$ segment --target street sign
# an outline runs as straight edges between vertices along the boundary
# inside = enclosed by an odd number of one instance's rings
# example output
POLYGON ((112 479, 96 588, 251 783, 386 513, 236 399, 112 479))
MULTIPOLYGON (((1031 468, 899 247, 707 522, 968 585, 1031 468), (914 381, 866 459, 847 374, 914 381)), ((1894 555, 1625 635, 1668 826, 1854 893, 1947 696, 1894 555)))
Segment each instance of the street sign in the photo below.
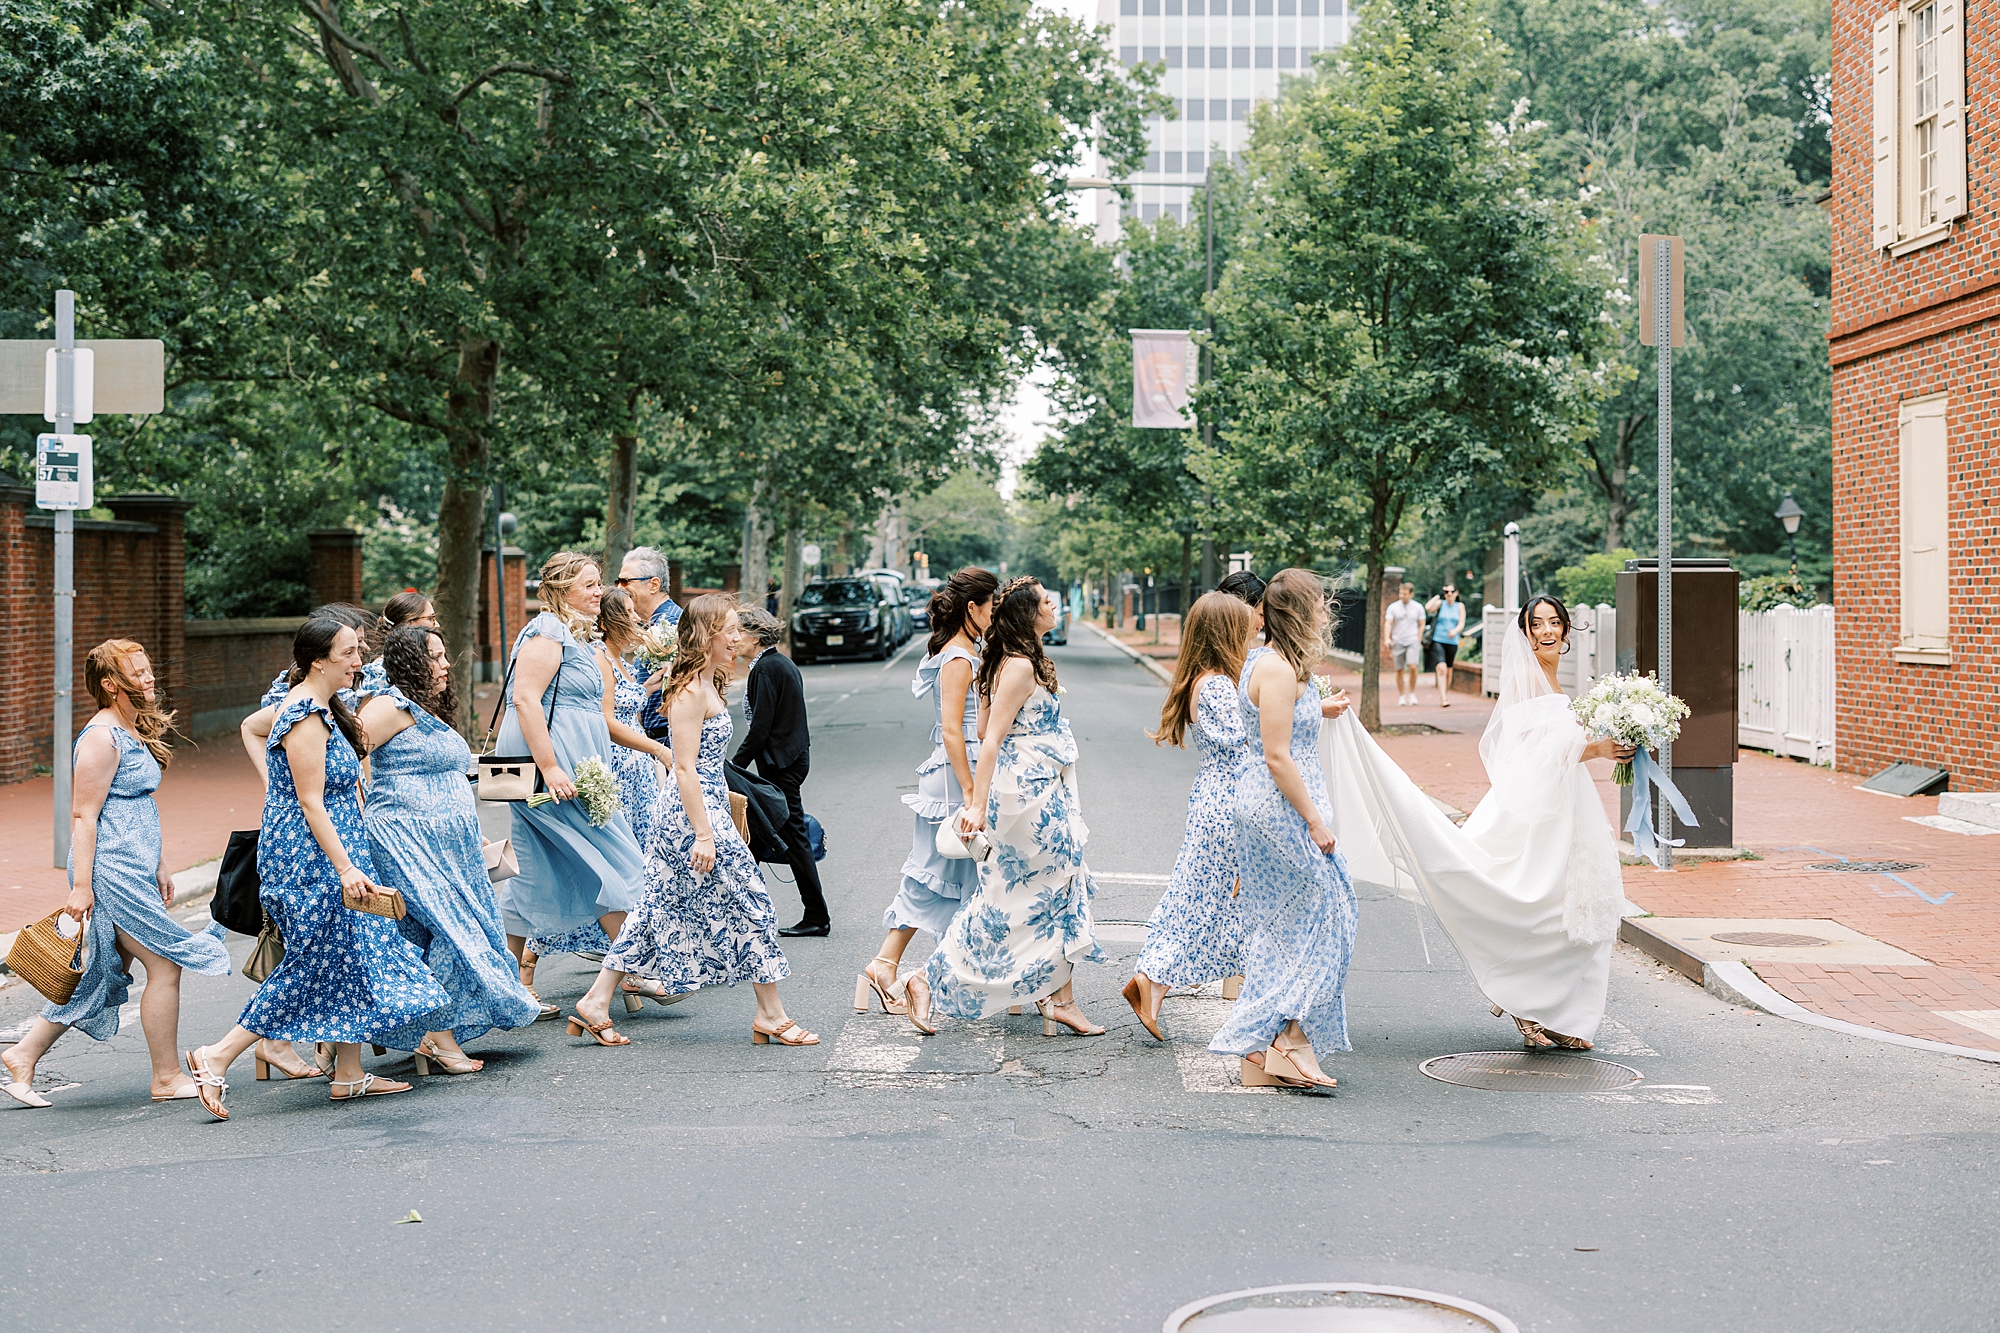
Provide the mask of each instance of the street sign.
POLYGON ((806 543, 801 548, 800 554, 802 563, 809 566, 817 565, 821 561, 822 550, 816 543, 806 543))
POLYGON ((1639 321, 1641 343, 1648 346, 1658 346, 1658 313, 1654 305, 1658 283, 1656 259, 1657 242, 1665 241, 1669 244, 1671 260, 1670 294, 1671 298, 1671 346, 1685 346, 1683 284, 1683 243, 1680 237, 1657 234, 1641 234, 1639 254, 1639 321))
MULTIPOLYGON (((73 350, 73 366, 72 407, 68 415, 73 424, 89 423, 93 418, 94 390, 94 351, 80 347, 73 350)), ((42 414, 45 420, 52 422, 58 420, 59 392, 58 383, 60 359, 57 349, 53 345, 46 351, 43 404, 42 414)))
POLYGON ((88 510, 94 505, 92 436, 77 434, 40 434, 37 438, 35 491, 37 508, 51 510, 88 510))
MULTIPOLYGON (((93 352, 89 409, 96 414, 154 414, 164 411, 164 343, 153 339, 99 340, 77 340, 76 350, 93 352)), ((55 420, 48 397, 47 379, 50 356, 59 346, 52 340, 0 340, 0 414, 37 414, 55 420)))

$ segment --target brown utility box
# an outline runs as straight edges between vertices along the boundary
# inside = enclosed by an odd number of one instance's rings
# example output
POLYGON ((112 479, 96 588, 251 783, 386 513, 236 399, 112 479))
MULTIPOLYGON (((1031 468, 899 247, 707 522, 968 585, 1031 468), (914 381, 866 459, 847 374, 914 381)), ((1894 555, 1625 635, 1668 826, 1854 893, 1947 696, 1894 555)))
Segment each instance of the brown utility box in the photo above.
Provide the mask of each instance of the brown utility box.
MULTIPOLYGON (((1685 839, 1687 847, 1728 847, 1733 843, 1733 777, 1738 721, 1738 574, 1725 559, 1674 559, 1673 564, 1673 691, 1691 710, 1672 749, 1673 781, 1688 801, 1699 825, 1662 834, 1685 839)), ((1657 559, 1630 560, 1617 577, 1617 668, 1621 673, 1658 671, 1658 584, 1657 559)), ((1631 788, 1621 790, 1621 823, 1630 810, 1631 788)))

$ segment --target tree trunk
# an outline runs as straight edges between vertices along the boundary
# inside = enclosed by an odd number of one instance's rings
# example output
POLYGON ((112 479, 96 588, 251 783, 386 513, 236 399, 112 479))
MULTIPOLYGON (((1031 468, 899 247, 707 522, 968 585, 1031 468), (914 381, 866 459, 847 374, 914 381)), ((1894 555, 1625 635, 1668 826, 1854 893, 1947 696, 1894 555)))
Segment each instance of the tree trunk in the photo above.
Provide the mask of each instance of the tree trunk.
POLYGON ((802 537, 795 519, 784 530, 780 597, 778 616, 785 628, 786 654, 791 655, 792 647, 790 636, 792 609, 802 583, 802 537))
POLYGON ((770 576, 770 542, 772 534, 772 519, 760 503, 764 493, 764 485, 760 480, 754 489, 745 509, 741 583, 743 594, 757 605, 763 605, 770 576))
POLYGON ((1184 631, 1187 616, 1192 604, 1192 592, 1193 534, 1184 532, 1180 584, 1180 622, 1184 631))
POLYGON ((614 433, 609 478, 602 574, 607 584, 618 577, 624 557, 634 546, 634 515, 636 504, 636 449, 638 440, 635 435, 614 433))
POLYGON ((491 414, 499 353, 497 342, 467 332, 460 337, 458 366, 448 400, 446 422, 449 468, 438 515, 438 574, 433 600, 450 657, 452 682, 458 702, 457 725, 463 734, 473 735, 479 583, 490 455, 485 429, 491 414))
POLYGON ((1631 464, 1633 438, 1651 418, 1645 416, 1626 416, 1617 423, 1611 471, 1603 484, 1608 503, 1605 530, 1605 552, 1612 553, 1624 544, 1624 526, 1628 507, 1626 490, 1631 464))
POLYGON ((1365 610, 1364 643, 1362 652, 1360 714, 1363 726, 1372 733, 1380 730, 1380 651, 1382 644, 1383 617, 1386 609, 1383 604, 1383 576, 1386 565, 1384 555, 1379 549, 1369 549, 1365 558, 1367 580, 1365 610))

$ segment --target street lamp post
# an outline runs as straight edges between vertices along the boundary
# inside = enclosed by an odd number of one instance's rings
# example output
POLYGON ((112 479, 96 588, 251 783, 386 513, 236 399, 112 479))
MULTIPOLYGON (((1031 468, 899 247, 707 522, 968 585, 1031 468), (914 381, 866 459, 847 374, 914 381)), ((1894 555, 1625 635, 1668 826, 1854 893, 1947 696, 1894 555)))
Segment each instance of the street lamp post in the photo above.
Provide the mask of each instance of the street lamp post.
POLYGON ((1791 492, 1787 491, 1774 515, 1782 525, 1787 539, 1790 579, 1795 586, 1798 582, 1795 542, 1795 537, 1803 516, 1803 511, 1796 502, 1791 492))

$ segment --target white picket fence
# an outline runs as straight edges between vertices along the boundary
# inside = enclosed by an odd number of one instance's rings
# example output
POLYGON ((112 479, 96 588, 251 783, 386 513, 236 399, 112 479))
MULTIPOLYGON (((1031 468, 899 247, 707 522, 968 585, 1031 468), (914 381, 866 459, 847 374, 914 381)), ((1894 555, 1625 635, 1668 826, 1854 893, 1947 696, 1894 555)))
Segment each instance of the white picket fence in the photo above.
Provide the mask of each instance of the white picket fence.
MULTIPOLYGON (((1606 603, 1593 607, 1584 604, 1571 609, 1572 624, 1571 647, 1558 666, 1558 679, 1564 691, 1573 697, 1588 689, 1593 681, 1616 670, 1616 609, 1606 603)), ((1498 696, 1502 653, 1508 627, 1508 613, 1500 607, 1485 607, 1482 619, 1482 686, 1487 696, 1498 696)))
POLYGON ((1833 606, 1821 605, 1803 610, 1783 606, 1767 612, 1739 612, 1738 745, 1830 765, 1834 758, 1835 687, 1833 606))

